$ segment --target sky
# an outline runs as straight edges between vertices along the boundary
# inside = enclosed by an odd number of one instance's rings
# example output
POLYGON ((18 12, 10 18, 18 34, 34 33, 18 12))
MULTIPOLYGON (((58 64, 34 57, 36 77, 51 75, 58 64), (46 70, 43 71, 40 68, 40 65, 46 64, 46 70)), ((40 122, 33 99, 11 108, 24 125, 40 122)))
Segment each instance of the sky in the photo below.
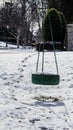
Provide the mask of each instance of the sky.
POLYGON ((7 0, 0 0, 0 5, 3 5, 3 2, 9 1, 7 0))
POLYGON ((3 1, 1 0, 0 1, 0 5, 2 5, 3 1))

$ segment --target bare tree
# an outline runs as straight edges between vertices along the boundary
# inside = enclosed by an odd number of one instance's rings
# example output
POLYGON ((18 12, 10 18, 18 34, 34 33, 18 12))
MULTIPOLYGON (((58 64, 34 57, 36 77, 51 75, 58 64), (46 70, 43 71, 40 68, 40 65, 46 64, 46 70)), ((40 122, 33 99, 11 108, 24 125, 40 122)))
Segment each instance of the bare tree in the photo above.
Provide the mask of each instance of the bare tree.
POLYGON ((41 30, 41 26, 42 16, 43 18, 45 11, 46 13, 47 5, 47 0, 43 1, 45 0, 39 0, 41 1, 37 0, 38 1, 34 0, 17 0, 14 4, 14 0, 11 0, 10 4, 9 2, 6 2, 5 7, 4 5, 4 9, 3 7, 0 12, 1 16, 1 25, 5 26, 6 28, 8 25, 11 34, 17 39, 17 47, 19 47, 18 43, 19 44, 18 40, 19 41, 20 41, 20 37, 25 43, 27 43, 29 39, 30 31, 31 29, 32 33, 31 34, 33 33, 33 29, 36 24, 38 24, 39 30, 41 30))

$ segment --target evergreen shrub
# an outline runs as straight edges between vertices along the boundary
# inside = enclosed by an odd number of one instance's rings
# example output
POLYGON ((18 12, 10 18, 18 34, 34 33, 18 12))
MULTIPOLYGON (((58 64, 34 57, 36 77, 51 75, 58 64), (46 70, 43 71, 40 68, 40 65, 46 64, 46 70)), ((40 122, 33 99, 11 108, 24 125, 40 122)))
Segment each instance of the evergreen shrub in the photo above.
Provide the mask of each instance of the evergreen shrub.
POLYGON ((62 13, 61 13, 54 8, 50 8, 52 9, 48 9, 47 13, 46 13, 42 23, 42 35, 43 41, 53 41, 51 40, 56 41, 59 42, 57 41, 62 42, 64 40, 66 31, 66 24, 65 19, 62 13), (51 34, 52 31, 52 36, 51 34))
POLYGON ((62 30, 62 41, 64 41, 66 33, 67 33, 66 24, 66 22, 64 14, 62 12, 58 11, 59 14, 61 18, 62 30))

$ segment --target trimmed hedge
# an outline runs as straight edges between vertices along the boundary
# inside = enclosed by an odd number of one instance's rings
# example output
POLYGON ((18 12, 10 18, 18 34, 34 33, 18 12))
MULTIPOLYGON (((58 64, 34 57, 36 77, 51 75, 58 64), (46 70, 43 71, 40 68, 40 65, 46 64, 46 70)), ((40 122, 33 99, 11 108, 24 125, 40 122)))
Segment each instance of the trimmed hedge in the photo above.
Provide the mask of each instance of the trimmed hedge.
POLYGON ((66 21, 64 16, 62 12, 58 11, 59 14, 61 18, 62 30, 62 41, 64 41, 66 33, 67 33, 66 25, 66 21))
POLYGON ((63 42, 64 38, 65 38, 66 28, 65 19, 62 14, 63 13, 61 13, 54 8, 50 8, 52 9, 48 9, 47 13, 46 13, 42 23, 42 37, 43 41, 53 41, 51 40, 56 41, 59 42, 57 41, 63 42), (51 34, 52 31, 52 36, 51 34))

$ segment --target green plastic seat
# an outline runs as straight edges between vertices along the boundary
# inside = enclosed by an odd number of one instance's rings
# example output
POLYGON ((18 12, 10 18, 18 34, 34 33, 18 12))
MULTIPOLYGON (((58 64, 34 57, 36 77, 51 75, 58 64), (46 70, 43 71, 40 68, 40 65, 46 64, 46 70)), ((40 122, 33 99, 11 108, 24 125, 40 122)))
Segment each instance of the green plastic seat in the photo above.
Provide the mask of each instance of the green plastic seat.
POLYGON ((47 85, 58 85, 60 81, 60 76, 56 74, 52 74, 44 73, 35 73, 33 74, 32 75, 32 83, 34 84, 47 85))

